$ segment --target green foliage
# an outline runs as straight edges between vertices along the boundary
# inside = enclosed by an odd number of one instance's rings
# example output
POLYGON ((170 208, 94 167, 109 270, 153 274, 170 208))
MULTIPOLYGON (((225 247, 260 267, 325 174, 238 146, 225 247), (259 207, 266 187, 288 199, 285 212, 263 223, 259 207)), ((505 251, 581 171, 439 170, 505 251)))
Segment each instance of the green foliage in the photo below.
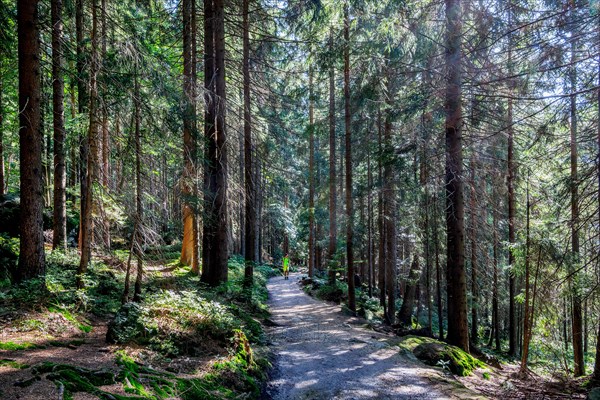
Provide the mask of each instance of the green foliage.
POLYGON ((11 237, 4 233, 0 233, 0 279, 7 281, 12 273, 16 269, 19 253, 19 239, 11 237))
POLYGON ((11 341, 6 341, 8 342, 0 342, 0 350, 16 351, 23 350, 33 349, 38 348, 38 346, 32 343, 24 342, 20 343, 16 343, 11 341))
POLYGON ((0 359, 0 366, 5 366, 10 367, 16 369, 24 369, 29 368, 29 365, 18 362, 14 360, 8 359, 0 359))

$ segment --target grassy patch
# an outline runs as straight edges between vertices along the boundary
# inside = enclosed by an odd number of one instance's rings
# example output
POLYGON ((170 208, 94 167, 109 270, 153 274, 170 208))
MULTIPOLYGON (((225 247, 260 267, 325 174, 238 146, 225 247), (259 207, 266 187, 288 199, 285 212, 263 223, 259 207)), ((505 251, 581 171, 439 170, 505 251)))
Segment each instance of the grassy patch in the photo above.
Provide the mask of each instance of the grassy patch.
POLYGON ((6 341, 8 342, 0 342, 0 350, 15 351, 34 349, 38 348, 37 344, 27 342, 19 343, 14 342, 10 341, 6 341))
POLYGON ((17 361, 9 359, 0 359, 0 366, 5 366, 16 369, 24 369, 29 368, 29 365, 17 362, 17 361))
POLYGON ((74 324, 77 328, 83 332, 87 333, 91 332, 93 328, 88 324, 79 321, 77 317, 76 317, 67 309, 54 306, 48 307, 48 311, 60 314, 68 321, 74 324))

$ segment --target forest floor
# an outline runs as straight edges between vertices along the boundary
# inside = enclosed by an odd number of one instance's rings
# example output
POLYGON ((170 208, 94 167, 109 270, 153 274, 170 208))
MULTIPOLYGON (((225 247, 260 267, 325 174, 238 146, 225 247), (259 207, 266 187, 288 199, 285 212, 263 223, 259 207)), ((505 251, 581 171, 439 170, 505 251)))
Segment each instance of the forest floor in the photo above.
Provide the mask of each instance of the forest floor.
POLYGON ((344 314, 338 305, 330 304, 313 298, 304 293, 298 284, 299 274, 291 274, 289 281, 279 277, 271 278, 268 285, 270 297, 269 304, 274 326, 269 332, 274 356, 274 367, 271 380, 267 385, 266 397, 274 400, 283 399, 479 399, 487 398, 466 388, 439 369, 432 368, 401 353, 397 345, 401 339, 394 335, 376 332, 365 328, 365 320, 344 314))

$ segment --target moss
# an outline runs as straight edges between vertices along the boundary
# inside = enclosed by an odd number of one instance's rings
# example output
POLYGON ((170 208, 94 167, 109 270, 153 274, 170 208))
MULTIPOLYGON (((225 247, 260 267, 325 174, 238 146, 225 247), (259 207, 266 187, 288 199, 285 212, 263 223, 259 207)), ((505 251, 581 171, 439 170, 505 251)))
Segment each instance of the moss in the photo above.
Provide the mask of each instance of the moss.
POLYGON ((485 366, 485 363, 473 357, 459 348, 430 338, 412 336, 408 336, 400 343, 400 347, 406 350, 412 350, 415 356, 429 365, 442 365, 447 368, 453 373, 462 376, 468 376, 477 368, 485 366))
POLYGON ((21 343, 17 343, 10 341, 6 341, 8 342, 0 342, 0 350, 15 351, 33 349, 39 348, 39 346, 33 343, 25 342, 21 343))
POLYGON ((443 343, 435 339, 427 337, 409 335, 403 337, 399 343, 399 347, 404 350, 411 352, 413 352, 416 347, 422 344, 427 343, 443 343))
POLYGON ((29 368, 29 365, 21 363, 17 361, 9 359, 0 359, 0 366, 5 366, 17 369, 24 369, 29 368))
POLYGON ((484 372, 482 375, 483 379, 488 380, 492 379, 491 378, 491 376, 489 372, 484 372))
POLYGON ((459 348, 454 346, 447 345, 444 355, 450 362, 450 368, 452 372, 461 376, 467 376, 471 374, 471 372, 477 368, 486 366, 485 364, 459 348))

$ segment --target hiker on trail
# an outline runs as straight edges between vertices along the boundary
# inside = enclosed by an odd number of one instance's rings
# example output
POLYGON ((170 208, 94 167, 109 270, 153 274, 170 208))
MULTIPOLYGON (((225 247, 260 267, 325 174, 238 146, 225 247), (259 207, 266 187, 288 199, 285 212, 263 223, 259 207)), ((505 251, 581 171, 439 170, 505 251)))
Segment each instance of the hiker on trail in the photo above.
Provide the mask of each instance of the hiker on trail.
POLYGON ((283 259, 283 270, 284 278, 286 281, 289 277, 289 258, 288 254, 286 254, 283 259))

